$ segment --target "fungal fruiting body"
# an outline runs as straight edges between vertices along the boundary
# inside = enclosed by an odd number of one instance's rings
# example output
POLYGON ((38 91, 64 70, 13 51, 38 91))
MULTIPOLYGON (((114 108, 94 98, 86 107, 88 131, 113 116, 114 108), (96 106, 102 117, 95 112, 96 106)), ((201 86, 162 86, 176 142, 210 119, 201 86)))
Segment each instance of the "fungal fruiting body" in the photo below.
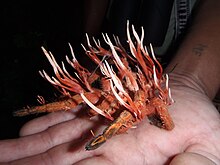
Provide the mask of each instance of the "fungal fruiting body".
POLYGON ((173 101, 168 83, 168 74, 163 75, 163 69, 154 54, 152 46, 151 44, 149 48, 149 54, 147 47, 143 46, 144 32, 143 27, 141 36, 140 38, 132 25, 129 29, 129 23, 127 23, 127 39, 129 50, 127 51, 123 48, 119 40, 119 38, 114 36, 114 43, 107 34, 103 34, 103 38, 108 49, 102 47, 100 41, 93 38, 93 42, 95 46, 91 45, 88 35, 86 35, 88 48, 87 50, 82 44, 85 52, 96 65, 98 69, 91 71, 80 65, 75 56, 70 44, 69 44, 72 56, 72 60, 71 61, 67 55, 66 58, 67 62, 72 66, 75 72, 75 76, 70 75, 62 61, 61 67, 57 62, 51 52, 46 51, 42 46, 43 51, 53 68, 56 77, 50 77, 44 70, 39 72, 43 78, 44 78, 59 90, 62 94, 67 96, 66 100, 59 101, 20 110, 13 113, 17 116, 21 116, 43 112, 66 111, 70 110, 80 104, 86 104, 88 107, 90 116, 100 115, 108 119, 111 123, 103 132, 103 133, 93 138, 86 146, 86 150, 92 150, 97 148, 108 139, 117 134, 124 133, 130 128, 137 124, 146 117, 150 117, 154 116, 158 120, 152 124, 154 124, 167 130, 172 130, 174 126, 172 119, 168 112, 168 107, 173 101), (98 80, 101 85, 97 87, 92 84, 98 80))

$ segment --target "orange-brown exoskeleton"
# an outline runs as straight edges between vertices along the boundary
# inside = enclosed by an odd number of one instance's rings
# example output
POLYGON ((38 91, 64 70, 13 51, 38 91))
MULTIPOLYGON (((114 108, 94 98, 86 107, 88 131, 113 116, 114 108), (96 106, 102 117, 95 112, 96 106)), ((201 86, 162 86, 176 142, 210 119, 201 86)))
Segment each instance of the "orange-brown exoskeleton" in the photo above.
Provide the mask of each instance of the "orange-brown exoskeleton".
POLYGON ((21 116, 43 112, 66 111, 72 109, 80 104, 87 104, 92 115, 101 115, 111 121, 111 123, 103 132, 103 133, 93 138, 86 146, 86 150, 92 150, 97 148, 108 139, 117 134, 125 132, 146 117, 155 116, 160 121, 156 125, 167 130, 172 130, 174 126, 173 122, 168 112, 168 106, 173 102, 168 84, 168 74, 163 75, 163 71, 162 67, 156 58, 154 54, 152 46, 150 44, 150 54, 148 53, 147 48, 143 46, 144 32, 143 27, 141 36, 140 38, 132 25, 131 29, 132 33, 130 33, 129 27, 129 23, 127 23, 127 39, 130 50, 126 51, 122 46, 118 38, 119 37, 114 37, 114 45, 113 43, 107 34, 103 34, 103 39, 110 49, 105 49, 101 46, 100 41, 93 38, 95 46, 91 46, 88 34, 87 36, 88 50, 83 46, 86 53, 99 68, 92 72, 80 65, 75 56, 71 47, 72 59, 71 61, 66 55, 66 60, 75 69, 75 77, 71 76, 66 69, 64 63, 62 63, 62 67, 58 64, 51 52, 47 52, 42 46, 43 51, 53 68, 56 77, 50 77, 44 70, 40 72, 40 75, 61 91, 64 95, 68 95, 68 99, 20 110, 15 112, 15 116, 21 116), (90 85, 98 79, 100 80, 101 87, 95 87, 90 85))

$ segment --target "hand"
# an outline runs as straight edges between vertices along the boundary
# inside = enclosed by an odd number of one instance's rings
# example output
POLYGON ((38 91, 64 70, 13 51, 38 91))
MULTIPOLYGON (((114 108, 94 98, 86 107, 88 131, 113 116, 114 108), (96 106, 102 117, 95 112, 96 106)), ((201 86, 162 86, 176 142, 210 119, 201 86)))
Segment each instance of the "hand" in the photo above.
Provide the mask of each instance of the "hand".
MULTIPOLYGON (((187 164, 199 162, 199 164, 220 164, 220 123, 219 114, 216 109, 200 88, 195 85, 191 78, 173 74, 170 81, 172 91, 172 95, 175 102, 169 109, 171 115, 174 121, 175 127, 172 131, 168 131, 161 129, 149 124, 146 118, 136 128, 130 129, 127 133, 115 136, 109 140, 98 149, 91 151, 85 151, 84 146, 88 140, 89 131, 95 127, 100 126, 93 120, 81 117, 77 117, 76 113, 80 110, 76 110, 76 112, 58 112, 49 114, 31 121, 24 126, 21 131, 21 138, 13 140, 5 140, 0 142, 0 162, 9 162, 16 165, 23 164, 43 164, 52 165, 79 164, 134 164, 161 164, 170 163, 173 165, 180 165, 187 161, 187 164)), ((101 129, 105 128, 101 124, 101 129)))

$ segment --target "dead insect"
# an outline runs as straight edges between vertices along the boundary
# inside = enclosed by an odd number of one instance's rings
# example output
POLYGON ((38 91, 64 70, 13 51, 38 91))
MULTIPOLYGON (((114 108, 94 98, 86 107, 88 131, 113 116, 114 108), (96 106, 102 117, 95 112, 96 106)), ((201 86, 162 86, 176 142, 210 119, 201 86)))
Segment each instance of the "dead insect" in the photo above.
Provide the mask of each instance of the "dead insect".
POLYGON ((20 110, 15 112, 15 116, 21 116, 44 112, 67 111, 75 107, 80 104, 87 104, 90 109, 90 115, 101 115, 113 122, 104 130, 102 134, 95 137, 86 145, 85 150, 91 150, 96 149, 108 139, 117 134, 125 132, 130 128, 138 123, 147 116, 155 116, 160 121, 156 125, 167 130, 172 130, 174 126, 173 122, 168 112, 168 107, 173 101, 168 83, 168 75, 163 75, 163 71, 162 67, 156 58, 153 51, 152 45, 150 45, 150 56, 146 47, 143 46, 144 32, 143 27, 141 36, 140 38, 132 25, 132 34, 135 41, 132 41, 128 21, 127 26, 127 31, 128 45, 130 49, 129 55, 122 46, 118 38, 119 37, 114 37, 115 46, 112 42, 107 34, 103 34, 103 39, 110 49, 108 50, 102 47, 99 40, 94 39, 95 47, 91 46, 88 34, 87 36, 88 50, 82 45, 86 53, 99 68, 92 72, 80 65, 76 58, 70 45, 72 56, 72 61, 66 56, 67 61, 75 70, 75 77, 71 76, 66 69, 64 63, 62 63, 62 67, 59 66, 51 52, 47 52, 42 46, 43 51, 53 68, 56 77, 50 77, 44 70, 40 72, 41 76, 48 81, 65 95, 68 96, 68 99, 20 110), (90 85, 98 79, 100 80, 101 87, 94 87, 90 85))

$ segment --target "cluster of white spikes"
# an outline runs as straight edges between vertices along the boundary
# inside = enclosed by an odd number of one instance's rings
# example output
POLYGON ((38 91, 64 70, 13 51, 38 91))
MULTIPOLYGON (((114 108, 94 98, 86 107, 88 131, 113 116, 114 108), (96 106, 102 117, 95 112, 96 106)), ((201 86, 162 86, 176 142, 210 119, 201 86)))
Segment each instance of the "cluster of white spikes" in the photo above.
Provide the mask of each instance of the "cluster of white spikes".
MULTIPOLYGON (((41 76, 55 86, 61 87, 65 94, 67 90, 80 94, 85 103, 89 106, 99 114, 104 116, 111 120, 114 120, 111 116, 104 111, 100 109, 90 102, 88 98, 85 96, 83 88, 80 85, 79 81, 71 76, 67 71, 63 62, 62 63, 62 68, 59 66, 51 52, 47 52, 42 46, 43 51, 53 68, 55 74, 58 78, 51 77, 43 70, 42 72, 40 71, 41 76), (78 91, 73 89, 77 87, 78 91), (64 84, 67 83, 68 85, 64 84)), ((122 82, 109 64, 105 59, 99 65, 101 72, 105 76, 109 79, 112 92, 118 101, 130 111, 137 117, 141 112, 136 107, 133 102, 131 98, 124 88, 122 82)), ((128 78, 130 83, 131 83, 130 90, 134 91, 138 91, 139 87, 138 83, 131 70, 124 65, 116 51, 115 48, 107 34, 102 34, 104 40, 109 46, 114 59, 116 65, 119 71, 125 72, 128 78)), ((144 31, 143 26, 141 29, 142 33, 140 39, 133 25, 132 26, 132 31, 137 43, 136 43, 139 47, 142 53, 144 54, 145 58, 150 58, 146 47, 143 46, 144 35, 144 31)), ((129 25, 129 21, 127 24, 127 32, 128 42, 131 54, 136 59, 141 58, 137 56, 136 48, 132 40, 130 34, 129 25)), ((154 63, 152 63, 153 73, 153 78, 155 86, 159 89, 162 94, 158 95, 162 99, 167 96, 163 96, 163 90, 160 90, 161 88, 159 84, 159 81, 157 76, 156 67, 154 63)), ((70 44, 69 44, 72 56, 72 61, 66 56, 67 62, 74 68, 80 66, 75 56, 72 48, 70 44)), ((173 102, 171 95, 170 89, 168 86, 168 75, 165 75, 166 86, 167 92, 168 90, 168 95, 169 102, 173 102)), ((91 92, 92 89, 88 82, 84 81, 78 73, 75 73, 79 80, 84 83, 84 84, 91 92)), ((150 43, 150 48, 153 59, 156 64, 159 64, 154 54, 153 48, 150 43)), ((97 41, 93 38, 95 44, 99 49, 101 46, 99 40, 97 41)), ((89 47, 92 47, 90 43, 88 35, 86 33, 87 42, 89 47)), ((139 73, 136 74, 149 74, 147 73, 142 73, 141 69, 137 66, 139 73)), ((119 39, 115 37, 115 41, 119 43, 119 39)), ((82 45, 84 50, 87 51, 85 47, 82 45)), ((160 67, 160 75, 162 71, 160 67)), ((141 64, 144 66, 146 64, 141 64)), ((142 71, 145 72, 145 70, 142 71)))

